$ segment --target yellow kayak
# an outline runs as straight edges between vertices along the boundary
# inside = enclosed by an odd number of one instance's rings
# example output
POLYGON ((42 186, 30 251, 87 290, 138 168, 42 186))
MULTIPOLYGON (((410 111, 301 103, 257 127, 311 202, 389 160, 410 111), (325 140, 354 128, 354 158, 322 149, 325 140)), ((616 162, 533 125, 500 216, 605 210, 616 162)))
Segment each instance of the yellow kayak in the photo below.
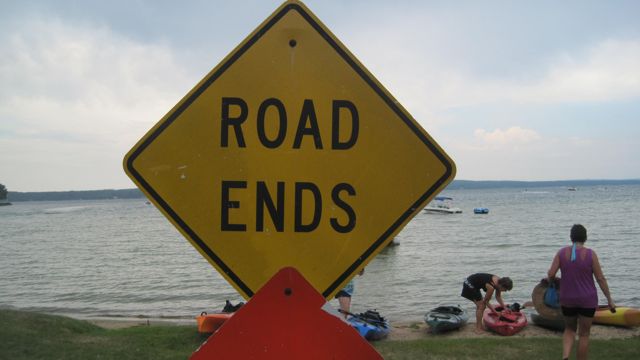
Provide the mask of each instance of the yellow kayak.
POLYGON ((640 326, 640 309, 625 307, 616 307, 616 312, 612 313, 607 306, 601 306, 596 311, 593 322, 595 324, 622 326, 629 327, 640 326))

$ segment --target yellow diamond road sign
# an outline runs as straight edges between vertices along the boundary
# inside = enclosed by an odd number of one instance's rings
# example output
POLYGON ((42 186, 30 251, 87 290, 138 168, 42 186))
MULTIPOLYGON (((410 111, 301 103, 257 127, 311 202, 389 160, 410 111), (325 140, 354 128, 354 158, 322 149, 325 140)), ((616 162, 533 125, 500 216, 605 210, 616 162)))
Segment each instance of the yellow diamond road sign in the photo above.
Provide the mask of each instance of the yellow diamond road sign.
POLYGON ((293 265, 324 297, 331 297, 359 270, 375 257, 428 201, 454 178, 455 164, 436 143, 328 29, 299 1, 290 1, 283 4, 199 83, 131 149, 124 159, 125 170, 134 182, 208 261, 245 297, 249 298, 281 268, 293 265))

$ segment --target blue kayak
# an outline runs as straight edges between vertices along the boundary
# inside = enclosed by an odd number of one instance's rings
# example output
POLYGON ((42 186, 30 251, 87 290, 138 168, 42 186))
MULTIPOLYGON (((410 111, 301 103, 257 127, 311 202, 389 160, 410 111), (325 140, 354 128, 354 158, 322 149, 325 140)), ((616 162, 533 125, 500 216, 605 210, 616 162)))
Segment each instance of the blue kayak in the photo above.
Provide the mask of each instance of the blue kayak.
POLYGON ((352 314, 347 320, 356 331, 367 340, 378 340, 386 338, 390 331, 390 327, 387 321, 375 311, 368 310, 367 312, 359 314, 352 314))

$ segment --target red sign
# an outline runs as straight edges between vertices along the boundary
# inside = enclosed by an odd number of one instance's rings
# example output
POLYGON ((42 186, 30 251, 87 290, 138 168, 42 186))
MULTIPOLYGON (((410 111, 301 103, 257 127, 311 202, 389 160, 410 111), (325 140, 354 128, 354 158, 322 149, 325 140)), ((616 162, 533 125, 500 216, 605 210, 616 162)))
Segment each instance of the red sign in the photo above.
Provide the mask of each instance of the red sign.
POLYGON ((346 359, 352 360, 365 359, 382 359, 379 353, 346 322, 322 309, 326 302, 325 298, 294 268, 288 267, 281 270, 272 278, 237 312, 191 356, 190 360, 225 359, 346 359))

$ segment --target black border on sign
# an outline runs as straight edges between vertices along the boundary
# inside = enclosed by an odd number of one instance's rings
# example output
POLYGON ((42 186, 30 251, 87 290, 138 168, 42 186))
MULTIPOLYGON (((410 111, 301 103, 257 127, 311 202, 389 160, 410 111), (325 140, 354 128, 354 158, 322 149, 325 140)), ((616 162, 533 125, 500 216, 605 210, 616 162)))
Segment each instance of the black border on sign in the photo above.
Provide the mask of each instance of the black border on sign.
POLYGON ((212 84, 287 13, 292 10, 297 11, 380 97, 433 153, 442 162, 446 169, 445 174, 440 178, 422 195, 350 266, 326 289, 322 293, 325 298, 330 294, 382 245, 387 238, 424 202, 451 176, 454 167, 443 154, 422 132, 414 123, 396 104, 387 94, 351 57, 317 21, 298 4, 288 4, 260 29, 254 35, 211 75, 152 133, 135 150, 127 160, 126 165, 130 173, 146 191, 214 263, 240 288, 251 298, 255 292, 247 286, 206 244, 186 223, 159 195, 144 179, 135 169, 133 164, 136 158, 170 125, 212 84))

